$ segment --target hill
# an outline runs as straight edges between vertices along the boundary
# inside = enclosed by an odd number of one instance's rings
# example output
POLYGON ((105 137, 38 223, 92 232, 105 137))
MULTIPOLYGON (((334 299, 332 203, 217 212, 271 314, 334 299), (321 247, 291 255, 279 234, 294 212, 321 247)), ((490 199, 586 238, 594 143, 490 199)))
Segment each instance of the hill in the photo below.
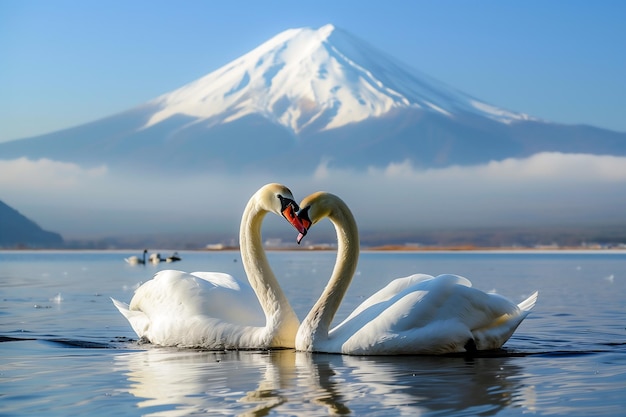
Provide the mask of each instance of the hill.
POLYGON ((34 248, 57 248, 63 245, 64 241, 60 234, 43 230, 40 226, 3 202, 0 200, 0 248, 21 248, 25 247, 34 248))

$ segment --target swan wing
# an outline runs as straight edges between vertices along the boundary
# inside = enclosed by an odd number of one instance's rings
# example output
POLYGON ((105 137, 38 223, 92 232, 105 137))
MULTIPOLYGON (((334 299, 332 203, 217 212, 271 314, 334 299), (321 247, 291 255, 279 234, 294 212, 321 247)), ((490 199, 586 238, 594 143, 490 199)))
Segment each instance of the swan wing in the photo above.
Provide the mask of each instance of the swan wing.
POLYGON ((407 293, 428 289, 444 283, 451 285, 457 284, 462 286, 471 287, 471 282, 463 277, 455 275, 446 275, 445 278, 440 278, 439 281, 433 282, 434 276, 423 274, 415 274, 410 276, 393 280, 386 286, 371 296, 359 305, 348 317, 344 322, 351 320, 366 310, 372 310, 368 313, 365 313, 365 317, 371 316, 377 313, 380 314, 390 305, 407 293))
MULTIPOLYGON (((359 305, 350 315, 346 320, 349 320, 353 317, 358 315, 363 311, 371 307, 371 306, 386 302, 408 288, 433 279, 432 275, 420 274, 415 274, 407 277, 395 279, 383 288, 375 293, 359 305)), ((471 286, 470 281, 463 279, 466 281, 458 281, 466 285, 471 286)))
POLYGON ((173 270, 164 270, 156 274, 154 278, 140 286, 136 291, 129 306, 114 301, 115 305, 129 321, 138 336, 146 338, 154 343, 167 344, 166 340, 186 340, 190 338, 188 334, 190 323, 197 329, 202 322, 210 323, 212 328, 222 324, 242 326, 265 326, 265 317, 257 299, 250 286, 237 280, 228 274, 213 272, 203 272, 189 273, 173 270))
POLYGON ((247 289, 252 290, 248 283, 243 284, 238 280, 231 275, 226 273, 214 272, 196 271, 189 274, 206 281, 218 287, 228 288, 234 291, 246 291, 247 289))
POLYGON ((130 306, 134 310, 140 310, 153 315, 173 313, 180 319, 193 316, 200 315, 227 321, 234 324, 263 326, 265 319, 262 309, 251 287, 228 274, 217 272, 198 272, 190 273, 173 270, 164 270, 156 274, 153 279, 147 282, 137 289, 130 306))
POLYGON ((469 345, 473 349, 490 349, 500 347, 510 336, 527 314, 509 300, 496 294, 488 294, 473 288, 468 279, 455 275, 441 275, 435 278, 419 275, 396 280, 366 301, 354 313, 329 333, 329 342, 342 345, 340 349, 343 353, 364 354, 441 353, 466 351, 471 339, 476 346, 469 345))

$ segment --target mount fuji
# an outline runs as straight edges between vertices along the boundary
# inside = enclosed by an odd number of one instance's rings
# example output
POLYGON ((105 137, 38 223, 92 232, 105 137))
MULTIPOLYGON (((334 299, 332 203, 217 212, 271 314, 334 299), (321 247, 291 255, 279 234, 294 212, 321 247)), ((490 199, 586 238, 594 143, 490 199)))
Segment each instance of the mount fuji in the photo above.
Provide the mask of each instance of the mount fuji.
POLYGON ((313 171, 320 163, 360 170, 406 161, 423 168, 476 164, 508 158, 522 158, 541 152, 549 152, 626 155, 626 134, 588 126, 555 124, 521 113, 505 110, 467 95, 411 68, 354 36, 330 24, 316 30, 307 28, 286 30, 246 54, 199 79, 130 110, 80 126, 40 136, 0 143, 0 158, 45 158, 87 166, 106 165, 112 169, 145 172, 285 172, 295 170, 313 171))

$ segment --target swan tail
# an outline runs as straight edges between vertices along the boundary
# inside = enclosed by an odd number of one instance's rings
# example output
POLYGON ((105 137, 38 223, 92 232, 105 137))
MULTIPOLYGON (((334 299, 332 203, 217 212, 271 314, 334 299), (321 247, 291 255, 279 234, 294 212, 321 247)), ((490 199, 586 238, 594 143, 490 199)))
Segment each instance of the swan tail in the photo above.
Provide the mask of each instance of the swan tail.
POLYGON ((534 293, 525 300, 518 304, 518 308, 523 311, 528 312, 534 307, 537 301, 538 297, 538 291, 535 291, 534 293))
POLYGON ((519 308, 518 314, 504 314, 494 321, 488 326, 472 331, 475 345, 478 350, 498 349, 509 339, 521 323, 528 315, 530 311, 535 305, 538 298, 538 291, 536 291, 527 298, 516 306, 519 308))
POLYGON ((143 338, 150 326, 150 321, 144 312, 136 310, 130 310, 129 305, 125 303, 112 298, 111 299, 115 306, 120 312, 128 321, 138 337, 143 338))
POLYGON ((110 298, 113 303, 118 310, 127 318, 130 313, 129 305, 113 298, 110 298))

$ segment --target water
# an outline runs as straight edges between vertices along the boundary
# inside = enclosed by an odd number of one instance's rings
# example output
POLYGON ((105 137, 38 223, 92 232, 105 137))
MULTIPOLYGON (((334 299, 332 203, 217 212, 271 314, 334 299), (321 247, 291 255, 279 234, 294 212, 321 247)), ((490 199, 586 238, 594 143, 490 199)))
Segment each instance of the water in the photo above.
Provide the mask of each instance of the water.
MULTIPOLYGON (((622 416, 626 410, 626 253, 460 253, 363 253, 355 279, 336 318, 340 320, 365 298, 392 279, 418 272, 433 274, 458 273, 471 279, 476 288, 495 291, 519 302, 537 288, 540 292, 538 304, 501 351, 473 357, 360 357, 299 353, 292 350, 217 352, 163 348, 138 343, 129 325, 113 306, 109 297, 129 301, 136 286, 159 270, 173 267, 185 270, 217 270, 244 277, 238 252, 182 252, 182 263, 130 267, 123 260, 130 252, 6 252, 0 252, 0 401, 0 415, 103 415, 132 416, 239 415, 250 416, 315 415, 507 416, 525 414, 575 416, 622 416)), ((302 251, 269 253, 269 258, 296 312, 302 318, 320 293, 331 271, 335 253, 302 251)))

